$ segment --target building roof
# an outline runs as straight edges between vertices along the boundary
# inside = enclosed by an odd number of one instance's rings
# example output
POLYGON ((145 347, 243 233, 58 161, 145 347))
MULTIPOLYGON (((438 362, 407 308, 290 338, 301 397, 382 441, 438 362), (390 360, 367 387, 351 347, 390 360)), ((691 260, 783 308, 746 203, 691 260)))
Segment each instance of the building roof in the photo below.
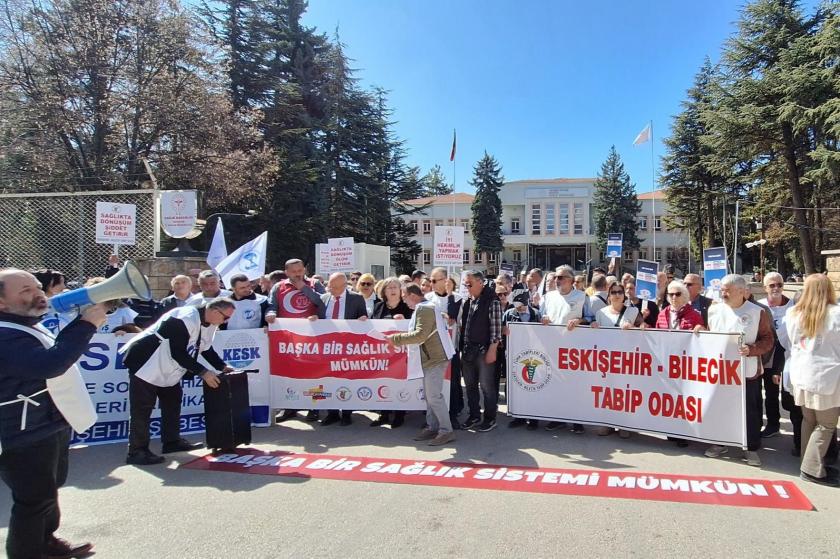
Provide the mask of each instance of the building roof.
POLYGON ((642 193, 636 196, 640 200, 665 200, 665 194, 664 190, 657 190, 650 192, 642 193))
POLYGON ((594 178, 557 178, 553 179, 528 179, 509 181, 504 184, 510 184, 527 183, 536 184, 566 184, 570 183, 593 182, 597 179, 594 178))
POLYGON ((424 205, 426 204, 439 205, 472 203, 474 199, 473 195, 466 193, 454 193, 445 195, 421 198, 404 201, 404 203, 411 205, 424 205))

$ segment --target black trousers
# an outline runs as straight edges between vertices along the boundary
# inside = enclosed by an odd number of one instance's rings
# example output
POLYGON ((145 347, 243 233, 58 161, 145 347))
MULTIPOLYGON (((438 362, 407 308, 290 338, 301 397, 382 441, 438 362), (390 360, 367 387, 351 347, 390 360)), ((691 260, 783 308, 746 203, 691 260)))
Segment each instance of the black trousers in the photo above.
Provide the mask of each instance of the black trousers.
POLYGON ((746 393, 746 403, 745 407, 746 417, 747 445, 749 451, 758 451, 761 447, 762 407, 762 381, 760 377, 753 380, 746 380, 745 395, 746 393))
POLYGON ((779 428, 780 420, 780 385, 773 382, 773 375, 780 375, 784 367, 785 359, 783 349, 777 346, 772 368, 765 370, 763 375, 764 399, 764 410, 767 420, 767 426, 779 428))
POLYGON ((781 404, 783 408, 789 412, 790 420, 792 425, 794 442, 794 448, 801 451, 801 426, 803 418, 802 410, 800 406, 796 406, 792 394, 783 389, 781 392, 781 404))
POLYGON ((451 419, 457 419, 458 415, 464 410, 464 397, 462 385, 462 378, 460 357, 457 350, 452 358, 451 363, 450 402, 449 407, 451 419))
POLYGON ((21 448, 3 449, 0 455, 0 477, 11 490, 13 501, 5 550, 10 559, 30 559, 45 556, 44 547, 48 538, 59 528, 60 512, 58 502, 58 490, 66 481, 68 470, 68 450, 71 433, 68 428, 33 444, 21 448))
POLYGON ((160 400, 161 418, 161 440, 163 444, 177 442, 180 438, 180 416, 183 391, 180 383, 170 387, 159 387, 151 384, 141 379, 131 372, 129 390, 130 416, 129 439, 128 453, 132 454, 140 452, 149 451, 151 415, 155 405, 156 400, 160 400))

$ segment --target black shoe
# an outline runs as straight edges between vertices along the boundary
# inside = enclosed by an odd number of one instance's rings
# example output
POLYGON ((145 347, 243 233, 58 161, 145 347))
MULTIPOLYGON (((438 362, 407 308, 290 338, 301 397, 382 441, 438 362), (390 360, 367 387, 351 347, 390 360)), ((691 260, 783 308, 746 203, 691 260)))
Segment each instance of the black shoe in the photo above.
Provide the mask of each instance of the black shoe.
POLYGON ((50 536, 47 541, 45 547, 46 557, 49 559, 69 559, 89 556, 93 547, 93 543, 72 544, 62 539, 50 536))
POLYGON ((137 465, 153 465, 162 463, 166 460, 162 456, 155 454, 147 450, 131 453, 129 453, 126 458, 126 464, 137 465))
POLYGON ((474 417, 470 417, 462 424, 461 428, 464 430, 468 430, 478 426, 481 422, 480 418, 474 417))
POLYGON ((348 426, 352 424, 352 418, 350 414, 346 414, 348 415, 342 415, 340 419, 340 425, 343 426, 348 426))
POLYGON ((405 421, 404 416, 404 414, 395 414, 393 419, 390 424, 393 429, 399 428, 399 427, 403 425, 405 421))
POLYGON ((826 465, 825 468, 827 477, 834 478, 840 478, 840 470, 836 466, 826 465))
POLYGON ((381 416, 379 418, 371 422, 369 426, 372 427, 377 427, 385 425, 389 422, 389 421, 381 416))
POLYGON ((163 444, 162 447, 162 454, 165 454, 179 452, 186 452, 205 447, 203 443, 191 443, 185 439, 182 438, 177 441, 163 444))
POLYGON ((226 454, 237 454, 237 451, 235 447, 230 447, 226 448, 218 448, 212 449, 211 455, 216 456, 226 454))
POLYGON ((480 432, 488 432, 494 429, 497 425, 496 420, 486 420, 479 425, 477 429, 480 432))
POLYGON ((584 433, 584 426, 581 424, 572 424, 571 431, 572 433, 576 434, 580 434, 584 433))
POLYGON ((319 420, 320 416, 320 412, 317 410, 309 410, 305 416, 305 420, 308 422, 314 422, 319 420))
POLYGON ((522 418, 514 418, 513 420, 508 423, 508 427, 511 428, 515 428, 520 427, 526 424, 527 423, 526 419, 522 418))
POLYGON ((539 427, 539 421, 537 420, 528 420, 526 429, 530 431, 534 431, 538 429, 539 427))
POLYGON ((565 422, 549 421, 546 425, 545 430, 548 431, 554 431, 561 428, 566 426, 567 424, 565 422))
POLYGON ((321 422, 324 426, 330 425, 336 423, 340 421, 340 417, 338 412, 329 412, 326 416, 321 422))
POLYGON ((278 414, 275 418, 275 423, 281 423, 286 421, 297 417, 297 410, 285 410, 282 414, 278 414))
POLYGON ((774 425, 768 425, 762 429, 760 436, 763 438, 770 438, 775 436, 779 434, 780 430, 778 425, 772 426, 774 425))
POLYGON ((453 431, 456 430, 460 430, 464 428, 457 418, 454 418, 450 417, 450 421, 452 426, 453 431))
POLYGON ((791 455, 795 457, 800 457, 801 455, 801 451, 799 447, 793 447, 791 450, 791 455))
POLYGON ((808 474, 804 472, 800 472, 800 478, 803 480, 818 484, 827 486, 832 487, 840 487, 840 479, 834 478, 828 476, 820 478, 808 474))

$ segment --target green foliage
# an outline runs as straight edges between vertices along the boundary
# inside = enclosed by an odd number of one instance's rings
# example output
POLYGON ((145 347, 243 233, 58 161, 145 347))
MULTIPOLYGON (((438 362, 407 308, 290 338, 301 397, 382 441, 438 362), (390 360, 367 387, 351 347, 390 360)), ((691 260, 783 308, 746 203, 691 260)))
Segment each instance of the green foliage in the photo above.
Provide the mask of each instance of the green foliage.
POLYGON ((484 157, 475 164, 473 179, 469 182, 475 189, 476 193, 471 207, 472 213, 472 230, 476 251, 487 253, 500 253, 503 249, 502 228, 502 205, 499 196, 499 192, 504 183, 504 179, 501 175, 501 168, 497 160, 485 152, 484 157))
POLYGON ((606 246, 608 233, 623 233, 623 249, 629 251, 638 249, 641 241, 638 237, 636 219, 641 210, 641 203, 637 197, 635 189, 614 146, 612 146, 606 160, 602 165, 601 170, 594 184, 594 203, 596 244, 599 250, 606 251, 606 246))

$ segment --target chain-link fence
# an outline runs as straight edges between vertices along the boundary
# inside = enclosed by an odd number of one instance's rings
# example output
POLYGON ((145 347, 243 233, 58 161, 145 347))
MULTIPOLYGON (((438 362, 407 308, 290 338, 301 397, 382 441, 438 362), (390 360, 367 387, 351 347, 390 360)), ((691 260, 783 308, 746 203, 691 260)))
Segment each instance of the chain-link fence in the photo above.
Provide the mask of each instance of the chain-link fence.
POLYGON ((136 208, 136 244, 119 246, 119 258, 123 260, 152 257, 158 248, 156 244, 155 190, 129 190, 68 193, 0 194, 0 267, 12 266, 24 269, 49 268, 62 271, 69 281, 82 281, 86 278, 104 275, 108 257, 114 250, 113 245, 96 244, 96 202, 105 202, 134 204, 136 208))

